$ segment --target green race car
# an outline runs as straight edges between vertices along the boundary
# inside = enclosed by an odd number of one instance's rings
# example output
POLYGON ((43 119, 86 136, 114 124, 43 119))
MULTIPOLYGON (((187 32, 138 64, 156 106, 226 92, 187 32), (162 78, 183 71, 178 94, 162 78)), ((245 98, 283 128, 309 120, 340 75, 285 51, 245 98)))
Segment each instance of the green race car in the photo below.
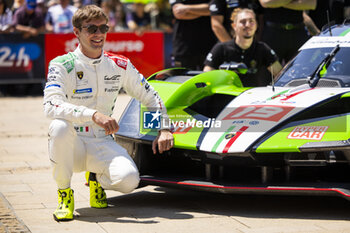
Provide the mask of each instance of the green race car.
POLYGON ((118 143, 124 146, 132 156, 140 170, 141 184, 165 186, 231 193, 246 193, 316 195, 339 195, 350 199, 350 69, 350 24, 332 26, 308 41, 301 47, 298 54, 282 70, 276 80, 266 87, 243 87, 239 75, 246 69, 236 64, 227 64, 221 69, 208 72, 192 71, 180 68, 168 69, 149 76, 148 81, 159 94, 166 105, 170 121, 164 122, 134 99, 130 101, 119 122, 120 130, 115 136, 118 143), (153 155, 151 145, 161 124, 168 124, 173 128, 174 148, 162 154, 153 155))

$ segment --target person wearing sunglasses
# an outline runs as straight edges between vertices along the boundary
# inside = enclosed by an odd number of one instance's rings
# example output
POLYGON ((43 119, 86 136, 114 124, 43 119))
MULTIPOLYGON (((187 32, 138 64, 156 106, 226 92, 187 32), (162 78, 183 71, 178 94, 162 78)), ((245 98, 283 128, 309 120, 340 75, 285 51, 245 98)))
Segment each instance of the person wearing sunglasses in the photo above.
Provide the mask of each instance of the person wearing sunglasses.
MULTIPOLYGON (((71 179, 74 172, 89 171, 88 182, 90 189, 90 206, 96 208, 104 208, 108 207, 105 189, 114 190, 124 193, 129 193, 137 187, 139 182, 139 174, 136 165, 125 149, 115 142, 112 135, 118 131, 119 126, 115 119, 111 117, 119 91, 122 87, 129 95, 136 98, 145 106, 156 111, 164 120, 168 120, 166 109, 160 97, 126 57, 106 52, 103 48, 109 28, 108 19, 102 9, 94 5, 87 5, 77 10, 74 15, 72 21, 74 28, 74 33, 79 40, 79 44, 75 51, 53 59, 49 64, 47 80, 44 92, 44 111, 46 116, 53 119, 49 129, 49 155, 53 170, 53 175, 58 187, 58 206, 53 215, 56 221, 72 220, 74 216, 74 194, 71 188, 71 179)), ((170 149, 173 145, 173 137, 168 128, 161 128, 152 146, 153 153, 162 153, 170 149)))

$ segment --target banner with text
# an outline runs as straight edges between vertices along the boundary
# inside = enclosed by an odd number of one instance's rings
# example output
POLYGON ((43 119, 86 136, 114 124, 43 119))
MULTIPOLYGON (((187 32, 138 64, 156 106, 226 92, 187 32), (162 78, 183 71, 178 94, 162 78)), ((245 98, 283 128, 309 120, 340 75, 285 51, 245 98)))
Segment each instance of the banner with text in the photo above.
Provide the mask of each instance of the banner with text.
POLYGON ((0 84, 15 84, 38 83, 42 82, 45 78, 45 69, 44 67, 45 63, 44 59, 45 55, 43 48, 44 42, 44 35, 39 35, 35 37, 31 37, 27 39, 24 39, 21 34, 0 34, 0 84))
MULTIPOLYGON (((164 69, 164 34, 161 32, 145 32, 142 36, 138 36, 134 33, 128 32, 120 32, 116 33, 109 33, 103 50, 110 52, 123 55, 129 58, 135 67, 146 77, 160 70, 164 69)), ((50 61, 57 56, 62 55, 74 50, 78 45, 78 40, 74 34, 46 34, 45 42, 46 64, 46 71, 50 61)))

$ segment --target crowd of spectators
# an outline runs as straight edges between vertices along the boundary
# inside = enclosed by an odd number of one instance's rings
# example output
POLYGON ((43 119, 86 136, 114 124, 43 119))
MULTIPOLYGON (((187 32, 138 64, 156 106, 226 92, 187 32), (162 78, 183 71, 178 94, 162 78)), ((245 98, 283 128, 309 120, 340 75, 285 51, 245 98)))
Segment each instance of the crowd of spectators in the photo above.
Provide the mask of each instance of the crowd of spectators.
POLYGON ((140 0, 123 1, 117 0, 0 0, 0 33, 23 33, 23 37, 34 36, 40 32, 47 33, 73 33, 73 27, 71 21, 73 15, 76 10, 82 6, 88 4, 94 4, 100 6, 106 13, 109 17, 110 32, 127 31, 132 31, 141 34, 147 30, 163 30, 167 32, 172 32, 172 17, 169 3, 165 0, 156 1, 140 0))

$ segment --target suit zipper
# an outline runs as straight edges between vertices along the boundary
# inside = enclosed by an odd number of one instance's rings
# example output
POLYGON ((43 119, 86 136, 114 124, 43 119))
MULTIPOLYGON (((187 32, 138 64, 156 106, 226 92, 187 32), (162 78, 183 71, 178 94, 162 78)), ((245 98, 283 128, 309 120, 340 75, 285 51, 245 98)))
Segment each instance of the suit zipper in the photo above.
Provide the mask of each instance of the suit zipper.
MULTIPOLYGON (((96 65, 94 65, 94 69, 96 74, 96 109, 97 107, 99 95, 99 91, 98 78, 98 74, 96 65)), ((96 139, 96 135, 94 131, 94 136, 96 139)))

